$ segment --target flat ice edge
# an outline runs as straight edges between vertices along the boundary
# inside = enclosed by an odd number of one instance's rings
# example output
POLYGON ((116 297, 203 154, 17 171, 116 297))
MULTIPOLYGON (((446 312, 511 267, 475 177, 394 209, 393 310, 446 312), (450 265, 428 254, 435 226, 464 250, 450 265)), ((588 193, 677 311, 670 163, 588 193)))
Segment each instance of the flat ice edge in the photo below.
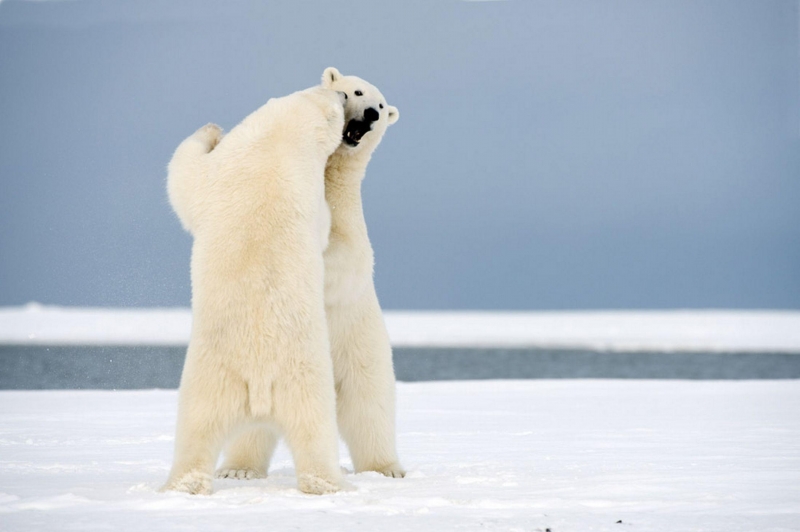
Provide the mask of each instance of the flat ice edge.
MULTIPOLYGON (((385 319, 393 347, 413 347, 571 349, 601 351, 713 352, 743 352, 800 353, 800 310, 660 310, 656 311, 584 311, 520 312, 446 311, 385 311, 385 319)), ((123 309, 44 306, 32 303, 22 307, 0 307, 0 345, 57 345, 180 346, 188 344, 191 328, 191 312, 185 308, 123 309)))

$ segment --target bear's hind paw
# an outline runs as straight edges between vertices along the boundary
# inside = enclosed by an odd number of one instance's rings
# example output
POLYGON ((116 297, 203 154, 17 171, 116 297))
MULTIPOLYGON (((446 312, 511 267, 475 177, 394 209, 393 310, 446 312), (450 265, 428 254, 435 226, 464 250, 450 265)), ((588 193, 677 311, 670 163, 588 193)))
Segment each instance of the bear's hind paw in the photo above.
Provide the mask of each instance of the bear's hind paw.
POLYGON ((297 481, 299 490, 304 493, 318 495, 338 492, 343 488, 347 489, 350 488, 349 484, 342 481, 338 482, 334 482, 315 475, 306 474, 298 476, 297 481))
POLYGON ((378 472, 387 477, 396 478, 405 478, 406 472, 403 468, 399 463, 395 463, 382 467, 378 467, 369 470, 378 472))
POLYGON ((168 481, 168 483, 160 489, 161 492, 172 491, 182 492, 194 495, 210 495, 212 492, 212 479, 210 475, 197 471, 193 471, 183 475, 177 479, 168 481))

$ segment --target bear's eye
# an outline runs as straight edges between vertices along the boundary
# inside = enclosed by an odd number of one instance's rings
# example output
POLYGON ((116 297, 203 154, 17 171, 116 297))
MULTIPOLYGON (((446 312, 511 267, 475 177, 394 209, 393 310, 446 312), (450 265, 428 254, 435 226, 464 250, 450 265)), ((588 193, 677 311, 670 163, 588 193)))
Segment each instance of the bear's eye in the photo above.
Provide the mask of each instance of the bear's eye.
POLYGON ((358 90, 356 90, 355 93, 356 96, 361 96, 363 95, 362 91, 358 90))
POLYGON ((346 93, 342 93, 344 94, 345 101, 346 100, 348 99, 348 95, 346 93))
POLYGON ((384 108, 384 106, 381 102, 381 104, 379 104, 379 108, 382 109, 384 108))

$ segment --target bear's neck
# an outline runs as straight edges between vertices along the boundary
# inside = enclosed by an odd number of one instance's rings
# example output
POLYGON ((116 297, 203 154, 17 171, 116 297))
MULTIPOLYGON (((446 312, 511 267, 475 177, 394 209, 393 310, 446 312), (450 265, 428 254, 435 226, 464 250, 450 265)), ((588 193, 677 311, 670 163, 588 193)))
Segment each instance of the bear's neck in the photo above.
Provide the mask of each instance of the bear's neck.
POLYGON ((366 229, 361 198, 361 186, 371 154, 359 154, 355 156, 351 156, 338 150, 328 159, 325 172, 325 190, 326 198, 331 214, 331 233, 351 237, 361 236, 366 237, 366 229))

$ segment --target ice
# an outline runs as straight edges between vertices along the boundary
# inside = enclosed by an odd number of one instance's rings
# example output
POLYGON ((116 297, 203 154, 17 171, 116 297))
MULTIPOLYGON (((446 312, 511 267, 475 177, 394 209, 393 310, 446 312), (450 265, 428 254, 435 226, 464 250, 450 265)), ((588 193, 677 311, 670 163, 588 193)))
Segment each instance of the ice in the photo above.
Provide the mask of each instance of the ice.
MULTIPOLYGON (((518 530, 524 531, 657 530, 779 531, 800 528, 800 381, 733 381, 538 380, 398 383, 398 438, 401 457, 409 472, 405 479, 388 479, 376 473, 346 475, 355 490, 326 496, 308 496, 297 491, 292 461, 286 447, 279 448, 267 480, 215 480, 213 496, 158 493, 171 463, 176 402, 176 391, 0 391, 0 527, 4 530, 211 530, 367 530, 371 531, 518 530)), ((342 466, 353 470, 343 447, 342 466)))

